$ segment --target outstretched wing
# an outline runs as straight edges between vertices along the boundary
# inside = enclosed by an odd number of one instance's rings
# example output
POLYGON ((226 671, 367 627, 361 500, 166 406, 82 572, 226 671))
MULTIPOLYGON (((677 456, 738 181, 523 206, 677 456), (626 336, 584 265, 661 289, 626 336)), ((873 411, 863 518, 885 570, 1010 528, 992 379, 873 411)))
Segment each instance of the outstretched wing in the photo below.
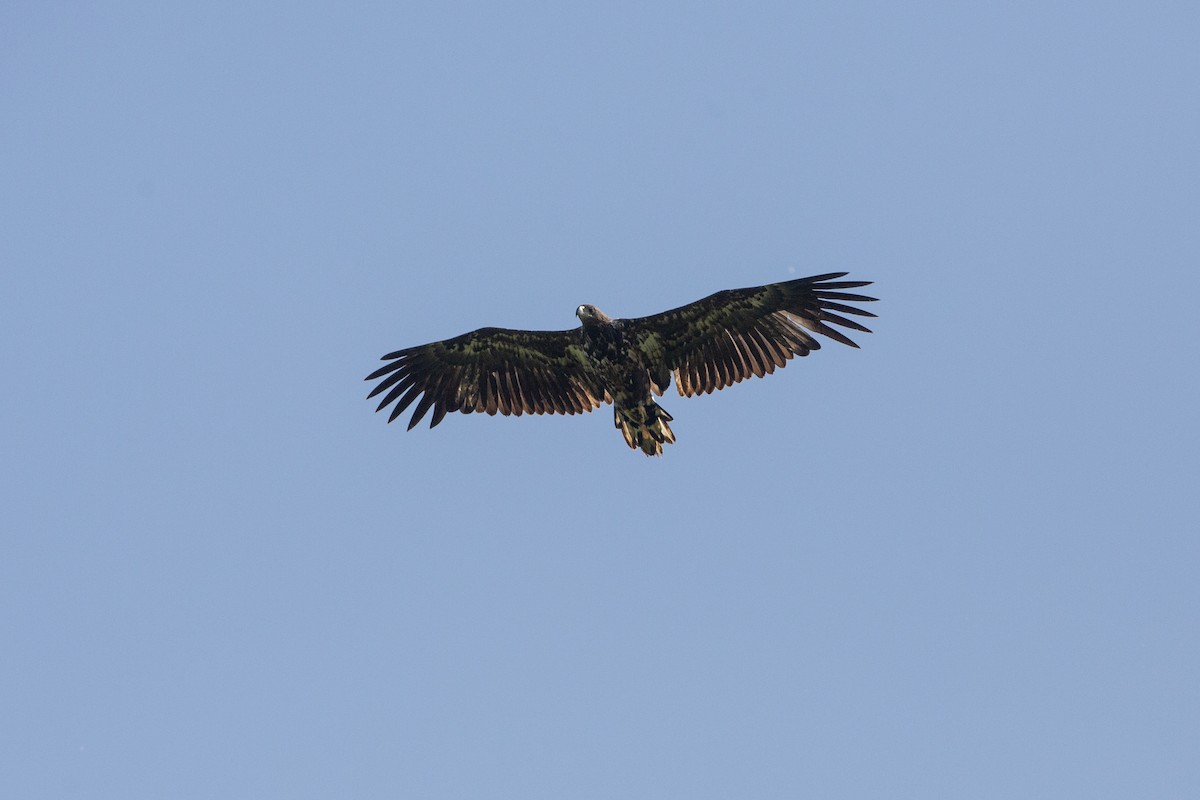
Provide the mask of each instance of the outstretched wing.
POLYGON ((407 427, 410 431, 432 407, 431 429, 450 411, 511 415, 554 413, 572 414, 590 411, 599 406, 604 398, 603 389, 598 389, 575 331, 528 331, 486 327, 454 338, 393 352, 382 357, 391 362, 369 375, 366 380, 384 379, 368 394, 369 398, 387 391, 376 411, 395 403, 387 421, 391 422, 421 395, 407 427))
POLYGON ((749 378, 769 374, 795 356, 806 356, 821 345, 809 332, 816 332, 854 348, 858 345, 830 324, 870 333, 868 328, 841 315, 876 316, 844 302, 868 302, 877 299, 840 290, 870 285, 870 281, 836 281, 848 273, 837 272, 757 287, 722 291, 679 308, 651 316, 624 321, 644 354, 673 371, 678 391, 683 396, 709 393, 749 378))

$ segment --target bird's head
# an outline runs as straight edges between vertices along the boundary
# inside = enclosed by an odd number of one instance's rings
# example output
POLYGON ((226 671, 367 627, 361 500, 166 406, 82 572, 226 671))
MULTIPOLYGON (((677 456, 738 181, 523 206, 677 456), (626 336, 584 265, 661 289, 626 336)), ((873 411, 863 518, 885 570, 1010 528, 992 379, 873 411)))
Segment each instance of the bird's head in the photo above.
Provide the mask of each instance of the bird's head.
POLYGON ((576 311, 577 316, 584 325, 590 325, 610 323, 613 321, 595 306, 588 304, 579 305, 576 311))

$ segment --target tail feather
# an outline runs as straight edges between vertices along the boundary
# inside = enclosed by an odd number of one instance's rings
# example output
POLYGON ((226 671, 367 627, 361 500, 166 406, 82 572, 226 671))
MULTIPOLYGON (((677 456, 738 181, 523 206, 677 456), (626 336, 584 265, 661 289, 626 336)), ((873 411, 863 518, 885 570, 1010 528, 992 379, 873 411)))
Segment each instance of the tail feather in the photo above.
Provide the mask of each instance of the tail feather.
POLYGON ((661 456, 664 444, 674 443, 675 437, 668 423, 674 418, 652 399, 644 403, 631 407, 615 407, 614 412, 615 427, 619 428, 628 446, 633 449, 640 449, 648 456, 661 456))

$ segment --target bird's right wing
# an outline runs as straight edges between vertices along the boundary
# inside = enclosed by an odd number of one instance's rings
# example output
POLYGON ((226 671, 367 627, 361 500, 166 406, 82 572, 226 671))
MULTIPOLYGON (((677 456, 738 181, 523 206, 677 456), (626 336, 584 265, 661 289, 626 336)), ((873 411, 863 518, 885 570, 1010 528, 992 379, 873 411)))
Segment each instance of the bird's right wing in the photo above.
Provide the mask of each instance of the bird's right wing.
POLYGON ((579 340, 578 329, 562 331, 531 331, 496 328, 483 328, 454 338, 392 352, 381 358, 391 362, 367 376, 366 380, 384 379, 369 393, 368 398, 387 391, 376 411, 395 403, 388 419, 390 423, 423 393, 407 426, 411 430, 432 407, 431 429, 450 411, 511 415, 553 413, 572 414, 591 411, 607 399, 591 369, 579 340))

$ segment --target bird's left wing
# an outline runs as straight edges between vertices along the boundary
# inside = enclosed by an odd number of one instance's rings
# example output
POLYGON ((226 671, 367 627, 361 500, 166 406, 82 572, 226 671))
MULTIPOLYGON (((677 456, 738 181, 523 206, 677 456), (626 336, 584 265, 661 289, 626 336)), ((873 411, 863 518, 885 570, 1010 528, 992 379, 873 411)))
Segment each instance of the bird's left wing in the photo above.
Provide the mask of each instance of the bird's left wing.
POLYGON ((838 281, 848 273, 838 272, 755 287, 722 291, 682 307, 651 316, 623 321, 644 354, 673 372, 678 392, 684 396, 709 393, 754 376, 761 377, 784 365, 794 356, 804 356, 821 345, 809 332, 818 333, 854 348, 858 345, 830 324, 868 333, 870 329, 842 315, 876 316, 872 313, 846 303, 870 302, 876 298, 841 291, 869 285, 869 281, 838 281))
POLYGON ((367 376, 366 380, 384 379, 369 393, 368 398, 387 391, 376 411, 395 403, 387 421, 391 422, 421 395, 407 427, 410 431, 432 407, 431 429, 450 411, 511 415, 552 413, 573 414, 594 410, 606 399, 591 371, 579 341, 578 330, 554 331, 531 331, 496 328, 484 328, 453 338, 389 353, 381 358, 391 362, 367 376))

